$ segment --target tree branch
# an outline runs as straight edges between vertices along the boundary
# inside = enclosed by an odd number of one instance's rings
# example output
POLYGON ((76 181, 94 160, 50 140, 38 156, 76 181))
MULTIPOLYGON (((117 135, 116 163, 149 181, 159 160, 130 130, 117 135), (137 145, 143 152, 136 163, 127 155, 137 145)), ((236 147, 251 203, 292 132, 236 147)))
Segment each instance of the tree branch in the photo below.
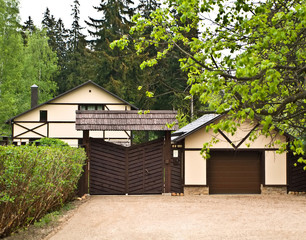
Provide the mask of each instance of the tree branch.
POLYGON ((233 79, 239 81, 250 81, 258 79, 264 76, 265 72, 265 70, 262 71, 258 74, 252 77, 247 77, 237 78, 237 77, 226 73, 222 70, 216 70, 212 68, 209 67, 196 59, 189 53, 183 49, 174 41, 173 40, 173 44, 182 52, 198 64, 205 69, 209 71, 220 72, 218 73, 221 77, 233 79))
POLYGON ((275 116, 279 114, 279 113, 283 111, 288 103, 293 103, 297 101, 302 99, 306 99, 306 90, 304 91, 292 96, 290 96, 283 101, 276 110, 272 113, 270 113, 266 110, 263 110, 259 113, 262 115, 270 115, 275 116))

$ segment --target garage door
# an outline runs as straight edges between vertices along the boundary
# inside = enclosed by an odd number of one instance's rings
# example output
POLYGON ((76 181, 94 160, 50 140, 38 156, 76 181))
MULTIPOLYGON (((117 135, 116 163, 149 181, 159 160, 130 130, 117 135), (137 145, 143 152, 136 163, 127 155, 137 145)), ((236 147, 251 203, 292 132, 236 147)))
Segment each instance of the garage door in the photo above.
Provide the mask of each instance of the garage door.
POLYGON ((261 181, 260 168, 261 156, 261 152, 250 152, 252 151, 244 152, 222 152, 216 151, 211 153, 211 158, 209 159, 208 172, 208 176, 209 194, 257 194, 261 193, 260 187, 261 181))

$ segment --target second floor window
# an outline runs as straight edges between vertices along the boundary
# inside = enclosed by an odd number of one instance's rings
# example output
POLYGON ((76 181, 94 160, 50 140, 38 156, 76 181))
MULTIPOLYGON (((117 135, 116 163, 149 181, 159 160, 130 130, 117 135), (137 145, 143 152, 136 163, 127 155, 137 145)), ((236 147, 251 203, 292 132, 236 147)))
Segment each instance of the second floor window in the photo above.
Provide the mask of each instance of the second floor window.
POLYGON ((46 122, 47 120, 47 111, 45 110, 40 110, 40 122, 46 122))
POLYGON ((104 110, 104 105, 100 104, 81 104, 83 105, 79 105, 79 110, 104 110))

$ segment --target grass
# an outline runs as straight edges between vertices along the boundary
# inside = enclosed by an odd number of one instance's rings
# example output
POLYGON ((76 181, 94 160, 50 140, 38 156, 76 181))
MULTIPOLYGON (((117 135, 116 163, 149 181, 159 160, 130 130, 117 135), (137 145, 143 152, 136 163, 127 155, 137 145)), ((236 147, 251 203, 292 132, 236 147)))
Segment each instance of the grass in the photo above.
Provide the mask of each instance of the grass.
POLYGON ((47 214, 39 220, 34 223, 34 226, 37 227, 44 227, 50 223, 51 222, 57 221, 59 217, 63 215, 66 212, 74 208, 75 206, 71 203, 67 203, 59 210, 51 212, 47 214))

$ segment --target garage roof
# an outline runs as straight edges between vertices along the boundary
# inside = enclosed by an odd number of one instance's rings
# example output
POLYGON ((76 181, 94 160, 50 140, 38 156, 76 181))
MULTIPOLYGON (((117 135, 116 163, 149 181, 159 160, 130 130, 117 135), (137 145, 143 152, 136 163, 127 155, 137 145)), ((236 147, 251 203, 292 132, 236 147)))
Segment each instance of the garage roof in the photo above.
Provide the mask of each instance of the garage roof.
POLYGON ((215 120, 219 118, 224 115, 216 114, 206 114, 201 117, 187 125, 183 127, 177 131, 173 133, 172 134, 171 140, 174 142, 178 142, 199 129, 204 127, 215 121, 215 120))
MULTIPOLYGON (((171 134, 171 141, 175 143, 180 141, 187 137, 187 136, 200 129, 212 123, 218 119, 222 117, 227 114, 206 114, 201 117, 187 125, 171 134)), ((285 132, 284 135, 290 139, 294 139, 295 137, 285 132)), ((279 131, 280 130, 276 127, 275 126, 275 130, 279 131)), ((259 122, 259 117, 258 119, 256 118, 259 122)))

